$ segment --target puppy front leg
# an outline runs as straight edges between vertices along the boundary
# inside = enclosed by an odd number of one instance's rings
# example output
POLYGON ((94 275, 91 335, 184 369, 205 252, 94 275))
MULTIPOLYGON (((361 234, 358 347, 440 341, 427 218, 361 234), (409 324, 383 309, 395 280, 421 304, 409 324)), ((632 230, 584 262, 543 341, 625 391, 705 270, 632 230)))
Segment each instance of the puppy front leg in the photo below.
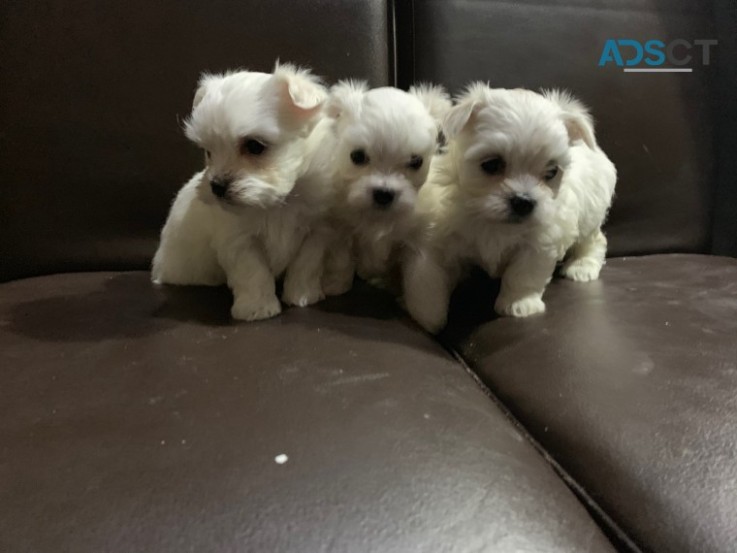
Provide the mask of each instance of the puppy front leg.
POLYGON ((601 230, 597 229, 594 233, 582 239, 573 246, 569 252, 569 257, 565 262, 561 272, 564 277, 579 282, 586 282, 598 279, 601 269, 605 262, 607 243, 607 239, 601 230))
POLYGON ((522 249, 512 259, 502 275, 500 292, 495 304, 495 310, 498 314, 519 317, 525 317, 544 312, 546 307, 541 297, 554 271, 557 259, 555 255, 534 251, 530 249, 522 249))
POLYGON ((239 320, 252 321, 270 318, 281 312, 281 305, 275 293, 275 279, 268 266, 265 256, 258 246, 250 239, 244 238, 230 241, 228 245, 218 249, 218 255, 219 261, 226 273, 228 285, 233 292, 234 302, 231 311, 232 317, 239 320))
POLYGON ((448 273, 433 256, 425 252, 419 252, 413 251, 406 256, 402 265, 403 291, 405 306, 411 317, 427 331, 434 334, 440 331, 446 325, 452 283, 448 273))
POLYGON ((331 245, 330 249, 327 253, 325 260, 325 268, 322 286, 325 294, 331 296, 335 296, 343 294, 349 291, 353 284, 355 272, 355 263, 353 255, 353 240, 348 232, 346 235, 335 240, 331 245))
POLYGON ((282 300, 287 304, 302 307, 308 306, 325 298, 321 284, 323 272, 324 260, 329 243, 329 235, 325 232, 318 230, 307 235, 299 249, 294 259, 287 268, 282 296, 282 300))
POLYGON ((385 276, 389 266, 389 262, 391 251, 391 241, 387 239, 372 240, 367 239, 358 242, 356 249, 357 266, 356 271, 360 278, 370 283, 374 280, 379 281, 385 276))

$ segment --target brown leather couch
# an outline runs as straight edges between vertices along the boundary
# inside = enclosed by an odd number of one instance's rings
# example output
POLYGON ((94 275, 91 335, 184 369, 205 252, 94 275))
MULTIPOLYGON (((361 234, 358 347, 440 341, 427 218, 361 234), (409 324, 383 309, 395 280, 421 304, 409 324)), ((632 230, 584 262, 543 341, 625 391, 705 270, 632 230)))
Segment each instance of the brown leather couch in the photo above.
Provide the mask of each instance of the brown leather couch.
POLYGON ((736 8, 733 1, 656 0, 521 2, 448 0, 160 1, 99 2, 38 0, 0 5, 0 339, 0 552, 95 552, 577 552, 632 551, 732 553, 737 550, 737 260, 737 200, 736 8), (227 289, 155 289, 146 270, 173 194, 200 164, 200 155, 180 133, 199 71, 244 66, 265 71, 277 57, 310 65, 327 78, 364 77, 374 85, 437 81, 457 92, 469 79, 488 79, 494 86, 567 86, 593 107, 601 143, 620 169, 618 196, 607 227, 611 257, 598 283, 553 282, 547 292, 548 314, 526 320, 498 319, 490 312, 497 284, 478 275, 456 293, 449 327, 438 340, 421 332, 385 294, 359 283, 350 294, 258 324, 234 324, 229 318, 227 289), (718 38, 713 64, 688 74, 631 74, 596 64, 606 38, 718 38))

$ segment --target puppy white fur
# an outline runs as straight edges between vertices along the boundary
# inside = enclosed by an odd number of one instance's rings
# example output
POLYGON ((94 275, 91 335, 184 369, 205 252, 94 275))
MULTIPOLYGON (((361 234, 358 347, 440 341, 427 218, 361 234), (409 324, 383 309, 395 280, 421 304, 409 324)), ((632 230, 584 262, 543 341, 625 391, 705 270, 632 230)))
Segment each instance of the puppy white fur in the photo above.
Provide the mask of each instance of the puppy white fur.
POLYGON ((320 153, 313 156, 312 175, 330 184, 334 195, 333 207, 322 237, 322 247, 327 250, 323 289, 326 294, 339 294, 351 287, 355 267, 362 278, 372 280, 384 278, 405 244, 411 242, 421 225, 415 216, 415 207, 418 191, 426 179, 432 157, 436 150, 440 122, 452 105, 443 88, 427 86, 414 87, 408 92, 388 87, 369 90, 364 82, 341 82, 332 88, 325 108, 326 118, 319 123, 316 134, 320 136, 320 153))
MULTIPOLYGON (((323 191, 300 181, 306 170, 307 139, 320 114, 326 91, 308 71, 286 64, 277 66, 272 74, 243 71, 202 77, 194 99, 193 110, 185 126, 186 136, 205 151, 206 167, 189 181, 177 195, 161 235, 161 242, 153 260, 152 273, 153 282, 184 285, 218 285, 227 283, 235 295, 231 313, 235 319, 256 320, 274 316, 282 310, 275 292, 275 278, 286 271, 285 302, 295 299, 288 293, 300 287, 299 266, 292 266, 295 255, 310 227, 324 210, 323 191)), ((320 297, 300 298, 301 303, 317 301, 320 297)))
POLYGON ((606 255, 606 239, 600 229, 611 203, 616 181, 616 168, 596 144, 592 120, 586 108, 567 93, 552 91, 540 94, 527 90, 492 89, 480 82, 470 86, 444 120, 443 129, 449 141, 448 154, 436 158, 428 181, 420 193, 419 208, 433 223, 423 247, 405 262, 403 274, 405 302, 412 316, 431 333, 440 330, 446 321, 449 296, 467 264, 478 264, 491 275, 501 277, 501 290, 495 305, 498 314, 522 317, 544 312, 542 296, 558 261, 565 259, 562 272, 565 277, 579 282, 597 279, 606 255))

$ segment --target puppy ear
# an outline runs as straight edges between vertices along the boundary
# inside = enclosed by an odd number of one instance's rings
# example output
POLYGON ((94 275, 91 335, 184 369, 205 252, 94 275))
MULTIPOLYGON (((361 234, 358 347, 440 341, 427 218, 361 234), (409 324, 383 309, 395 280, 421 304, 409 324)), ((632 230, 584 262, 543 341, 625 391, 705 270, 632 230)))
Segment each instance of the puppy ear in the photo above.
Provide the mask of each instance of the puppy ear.
POLYGON ((198 82, 198 86, 193 100, 192 111, 199 105, 206 95, 210 86, 213 82, 222 78, 222 75, 215 75, 207 73, 203 73, 200 78, 198 82))
POLYGON ((562 118, 568 132, 570 142, 573 143, 581 139, 590 149, 594 149, 598 146, 595 137, 593 120, 587 107, 568 92, 559 90, 543 90, 542 95, 559 106, 562 111, 562 118))
POLYGON ((438 124, 439 127, 452 107, 449 95, 442 86, 427 84, 422 84, 410 87, 409 93, 415 96, 425 107, 438 124))
POLYGON ((325 101, 327 94, 326 90, 318 78, 311 74, 309 70, 297 67, 291 64, 281 64, 277 62, 272 79, 279 99, 287 114, 293 117, 298 123, 302 124, 317 114, 325 101))
POLYGON ((195 143, 199 143, 199 137, 197 133, 196 127, 193 122, 194 114, 195 110, 202 102, 208 94, 213 89, 213 85, 223 79, 228 74, 215 74, 203 73, 198 82, 198 87, 195 93, 192 106, 191 115, 183 121, 183 128, 186 136, 195 143))
POLYGON ((567 129, 571 143, 581 140, 591 149, 595 149, 597 145, 593 129, 593 124, 592 119, 588 114, 572 113, 564 113, 563 117, 564 123, 567 129))
POLYGON ((442 129, 444 134, 449 140, 456 136, 465 128, 479 104, 477 100, 469 98, 462 101, 458 104, 452 107, 448 112, 442 123, 442 129))
POLYGON ((207 87, 201 84, 196 91, 193 101, 192 110, 194 110, 200 103, 206 94, 207 90, 207 87))
POLYGON ((347 81, 341 81, 331 88, 329 97, 326 106, 326 112, 329 117, 336 119, 346 112, 352 113, 356 115, 360 112, 363 96, 368 89, 367 83, 363 81, 357 81, 349 80, 347 81))

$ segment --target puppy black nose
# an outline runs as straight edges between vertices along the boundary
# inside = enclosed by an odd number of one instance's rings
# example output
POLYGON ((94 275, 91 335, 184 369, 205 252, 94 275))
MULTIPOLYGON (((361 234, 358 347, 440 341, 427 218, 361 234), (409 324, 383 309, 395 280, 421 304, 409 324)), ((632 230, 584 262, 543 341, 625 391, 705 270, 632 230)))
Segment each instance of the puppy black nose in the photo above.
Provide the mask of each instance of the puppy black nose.
POLYGON ((521 217, 524 217, 530 214, 533 210, 535 208, 536 202, 528 197, 524 196, 513 196, 510 200, 510 206, 514 214, 521 217))
POLYGON ((373 190, 372 194, 374 203, 381 207, 387 207, 392 203, 395 198, 395 192, 391 190, 383 188, 378 188, 373 190))
POLYGON ((231 181, 227 179, 215 179, 211 181, 211 189, 213 194, 218 197, 221 198, 225 197, 226 194, 231 181))

